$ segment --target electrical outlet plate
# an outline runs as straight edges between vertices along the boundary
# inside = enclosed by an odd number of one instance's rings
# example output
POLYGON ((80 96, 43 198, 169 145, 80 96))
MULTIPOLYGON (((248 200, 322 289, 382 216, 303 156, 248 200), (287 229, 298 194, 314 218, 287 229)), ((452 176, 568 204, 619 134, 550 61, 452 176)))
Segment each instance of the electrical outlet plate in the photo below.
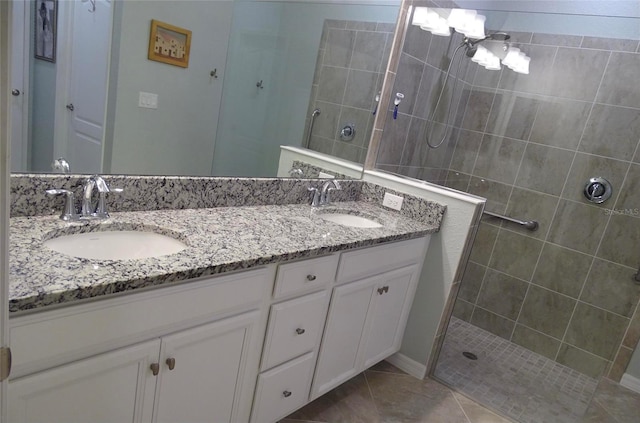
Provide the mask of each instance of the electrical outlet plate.
POLYGON ((401 210, 403 201, 403 197, 399 196, 386 192, 383 199, 383 206, 385 206, 395 210, 401 210))
POLYGON ((156 109, 158 108, 158 95, 153 93, 139 92, 139 107, 143 108, 156 109))

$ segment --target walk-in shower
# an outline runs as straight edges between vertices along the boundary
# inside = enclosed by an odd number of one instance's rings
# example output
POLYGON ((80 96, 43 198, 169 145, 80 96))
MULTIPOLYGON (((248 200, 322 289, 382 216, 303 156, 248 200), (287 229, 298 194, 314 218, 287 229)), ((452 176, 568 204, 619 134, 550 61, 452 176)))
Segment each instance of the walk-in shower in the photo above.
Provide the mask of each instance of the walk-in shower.
MULTIPOLYGON (((640 215, 634 211, 640 202, 636 187, 640 185, 640 87, 633 69, 640 69, 640 15, 617 9, 617 2, 607 2, 606 16, 589 8, 593 2, 576 2, 576 10, 557 13, 566 2, 531 2, 502 5, 519 11, 484 10, 486 33, 471 35, 433 25, 434 32, 413 24, 417 7, 409 10, 394 72, 387 80, 393 85, 388 91, 406 94, 394 121, 391 98, 387 99, 386 117, 375 168, 486 198, 485 212, 513 218, 509 222, 490 216, 482 217, 465 269, 454 277, 452 316, 431 375, 518 422, 579 422, 599 377, 619 381, 640 379, 640 352, 636 351, 640 333, 640 292, 632 277, 639 265, 640 215), (596 176, 606 179, 616 188, 606 204, 591 203, 585 196, 585 182, 596 176), (498 70, 484 57, 484 48, 498 57, 498 70), (464 352, 476 354, 477 360, 465 358, 464 352)), ((600 191, 600 185, 592 185, 590 196, 600 191)), ((436 19, 447 21, 446 12, 436 19)))

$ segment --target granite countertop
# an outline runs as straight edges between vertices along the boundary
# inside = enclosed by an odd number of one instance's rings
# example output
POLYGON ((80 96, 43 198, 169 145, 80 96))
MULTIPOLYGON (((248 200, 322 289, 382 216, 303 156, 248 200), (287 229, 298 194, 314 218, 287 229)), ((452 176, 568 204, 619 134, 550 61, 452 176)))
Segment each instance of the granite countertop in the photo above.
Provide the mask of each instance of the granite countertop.
POLYGON ((56 216, 15 217, 10 219, 10 278, 9 299, 11 312, 23 311, 157 285, 164 284, 287 260, 317 256, 356 247, 367 246, 389 241, 414 238, 435 232, 439 229, 436 225, 416 221, 368 202, 340 202, 320 209, 301 204, 173 210, 112 213, 109 220, 66 224, 56 216), (76 258, 58 253, 43 245, 44 240, 63 234, 115 229, 152 231, 176 237, 187 244, 188 248, 176 254, 152 258, 133 260, 99 260, 76 258), (319 218, 316 214, 331 209, 361 213, 383 224, 382 228, 355 228, 338 225, 319 218))

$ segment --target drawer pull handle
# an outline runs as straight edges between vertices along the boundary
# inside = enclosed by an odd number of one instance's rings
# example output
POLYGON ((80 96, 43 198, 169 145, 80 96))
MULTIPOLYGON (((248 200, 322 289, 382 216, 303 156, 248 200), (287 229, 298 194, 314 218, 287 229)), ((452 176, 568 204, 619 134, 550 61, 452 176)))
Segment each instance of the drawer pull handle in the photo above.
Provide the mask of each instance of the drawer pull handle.
POLYGON ((312 281, 316 280, 316 276, 311 274, 310 274, 306 276, 306 278, 308 281, 312 281))
POLYGON ((152 363, 150 366, 150 368, 152 372, 153 375, 156 376, 159 374, 160 367, 158 363, 152 363))
POLYGON ((389 286, 384 286, 382 287, 377 289, 378 294, 381 295, 388 292, 389 290, 389 286))
POLYGON ((285 390, 284 392, 283 390, 283 395, 285 398, 289 398, 287 397, 291 396, 292 393, 289 391, 285 390))
POLYGON ((298 328, 294 331, 296 331, 296 334, 301 335, 305 333, 305 329, 301 328, 298 328))
POLYGON ((173 370, 175 367, 175 362, 176 362, 175 358, 167 358, 166 361, 167 367, 168 365, 169 370, 173 370))

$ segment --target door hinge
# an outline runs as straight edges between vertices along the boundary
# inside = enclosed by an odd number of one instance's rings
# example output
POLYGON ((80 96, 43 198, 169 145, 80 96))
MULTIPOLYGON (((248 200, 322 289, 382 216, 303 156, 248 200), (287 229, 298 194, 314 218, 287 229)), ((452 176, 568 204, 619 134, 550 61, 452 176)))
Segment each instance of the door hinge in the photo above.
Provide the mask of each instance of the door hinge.
POLYGON ((0 382, 8 378, 10 374, 12 363, 12 358, 11 349, 8 347, 2 347, 0 350, 0 382))

